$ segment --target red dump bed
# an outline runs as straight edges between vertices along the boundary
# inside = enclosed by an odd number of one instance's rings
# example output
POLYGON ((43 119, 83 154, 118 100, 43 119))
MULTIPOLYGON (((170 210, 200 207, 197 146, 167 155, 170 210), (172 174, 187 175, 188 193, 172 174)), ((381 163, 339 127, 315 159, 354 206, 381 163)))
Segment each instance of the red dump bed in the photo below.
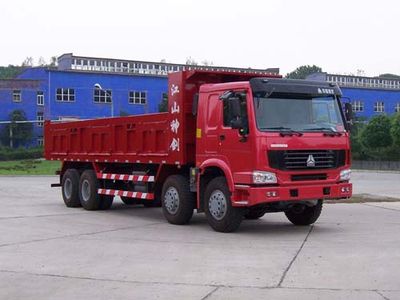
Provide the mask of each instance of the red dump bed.
POLYGON ((46 159, 57 160, 90 161, 119 162, 147 162, 150 160, 155 163, 160 163, 164 161, 171 163, 168 156, 169 151, 168 134, 169 122, 168 113, 161 113, 145 115, 102 119, 62 123, 54 123, 46 122, 45 127, 45 135, 46 139, 45 152, 46 159))
POLYGON ((251 73, 196 71, 198 70, 173 73, 169 74, 168 92, 168 113, 163 113, 71 122, 45 122, 45 158, 49 160, 103 162, 155 163, 180 164, 193 163, 195 158, 195 144, 196 118, 192 113, 194 95, 198 92, 201 85, 208 83, 218 83, 238 81, 247 81, 253 77, 281 77, 277 75, 251 73))

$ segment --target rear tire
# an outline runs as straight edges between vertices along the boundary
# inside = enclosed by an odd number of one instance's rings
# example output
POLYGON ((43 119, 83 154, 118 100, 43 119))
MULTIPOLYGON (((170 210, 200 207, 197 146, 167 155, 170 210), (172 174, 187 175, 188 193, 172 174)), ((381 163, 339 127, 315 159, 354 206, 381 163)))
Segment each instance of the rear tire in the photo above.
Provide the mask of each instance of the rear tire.
POLYGON ((189 180, 185 177, 181 175, 172 175, 167 178, 163 186, 162 193, 162 207, 163 213, 168 222, 172 224, 181 225, 188 223, 192 217, 195 206, 195 199, 194 194, 190 191, 189 184, 189 180))
POLYGON ((79 197, 79 182, 80 178, 79 173, 76 169, 67 169, 62 178, 62 194, 64 202, 67 207, 80 207, 81 205, 79 197))
POLYGON ((79 188, 79 194, 80 202, 83 208, 87 210, 96 210, 100 209, 102 200, 100 195, 98 194, 99 182, 97 178, 96 173, 92 170, 85 170, 82 174, 80 179, 79 188))
POLYGON ((230 192, 227 185, 225 177, 217 177, 210 181, 205 190, 204 208, 209 225, 217 232, 232 232, 238 229, 243 219, 244 209, 235 207, 232 206, 230 192))
POLYGON ((294 205, 291 209, 285 212, 286 217, 290 220, 289 221, 295 225, 298 225, 303 226, 312 224, 316 222, 320 215, 322 210, 323 202, 322 200, 318 200, 317 204, 314 206, 310 207, 304 204, 298 204, 294 205))

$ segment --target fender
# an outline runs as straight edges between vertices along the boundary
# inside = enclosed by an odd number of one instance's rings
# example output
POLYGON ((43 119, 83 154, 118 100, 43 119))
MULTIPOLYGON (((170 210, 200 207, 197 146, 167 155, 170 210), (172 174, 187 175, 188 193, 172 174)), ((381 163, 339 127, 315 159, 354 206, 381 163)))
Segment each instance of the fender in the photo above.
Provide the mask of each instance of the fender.
POLYGON ((234 183, 233 176, 231 170, 225 161, 219 159, 213 158, 211 158, 204 161, 203 161, 199 167, 201 171, 203 174, 203 170, 209 167, 217 167, 223 171, 228 185, 229 191, 233 192, 234 190, 234 183))

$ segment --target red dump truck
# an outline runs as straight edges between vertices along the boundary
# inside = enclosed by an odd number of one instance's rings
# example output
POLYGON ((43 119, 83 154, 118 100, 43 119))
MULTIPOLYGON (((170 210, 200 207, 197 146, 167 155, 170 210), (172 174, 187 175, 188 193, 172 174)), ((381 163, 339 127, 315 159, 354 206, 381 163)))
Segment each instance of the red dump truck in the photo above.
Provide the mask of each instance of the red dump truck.
POLYGON ((189 222, 195 209, 199 212, 205 212, 208 222, 213 229, 220 232, 230 232, 236 230, 244 218, 256 219, 270 212, 283 212, 294 225, 308 225, 314 223, 320 215, 324 199, 350 198, 352 191, 350 180, 350 149, 348 125, 351 117, 351 105, 341 105, 341 92, 337 85, 321 82, 282 79, 275 75, 260 75, 252 73, 211 72, 205 71, 186 71, 169 74, 168 112, 144 115, 69 122, 45 122, 45 159, 62 161, 60 181, 52 186, 62 186, 62 195, 66 206, 94 210, 110 208, 115 196, 119 196, 125 204, 141 204, 147 206, 161 206, 165 217, 171 224, 185 224, 189 222))

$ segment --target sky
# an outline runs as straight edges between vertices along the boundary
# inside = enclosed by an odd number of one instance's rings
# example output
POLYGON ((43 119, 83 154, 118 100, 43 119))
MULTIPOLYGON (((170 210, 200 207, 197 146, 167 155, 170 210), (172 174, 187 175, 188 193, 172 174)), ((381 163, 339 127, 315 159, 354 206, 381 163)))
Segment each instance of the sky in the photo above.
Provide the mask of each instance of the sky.
POLYGON ((250 0, 246 1, 230 0, 145 0, 139 1, 105 0, 90 1, 0 0, 0 65, 20 65, 26 57, 33 57, 36 63, 41 56, 48 62, 50 57, 70 53, 80 56, 88 56, 153 61, 165 60, 174 63, 184 63, 190 57, 199 63, 207 61, 219 66, 262 68, 279 67, 284 75, 302 65, 315 64, 328 73, 355 74, 360 70, 367 76, 374 76, 384 73, 400 74, 400 39, 398 34, 400 27, 400 0, 337 0, 333 1, 315 0, 250 0))

